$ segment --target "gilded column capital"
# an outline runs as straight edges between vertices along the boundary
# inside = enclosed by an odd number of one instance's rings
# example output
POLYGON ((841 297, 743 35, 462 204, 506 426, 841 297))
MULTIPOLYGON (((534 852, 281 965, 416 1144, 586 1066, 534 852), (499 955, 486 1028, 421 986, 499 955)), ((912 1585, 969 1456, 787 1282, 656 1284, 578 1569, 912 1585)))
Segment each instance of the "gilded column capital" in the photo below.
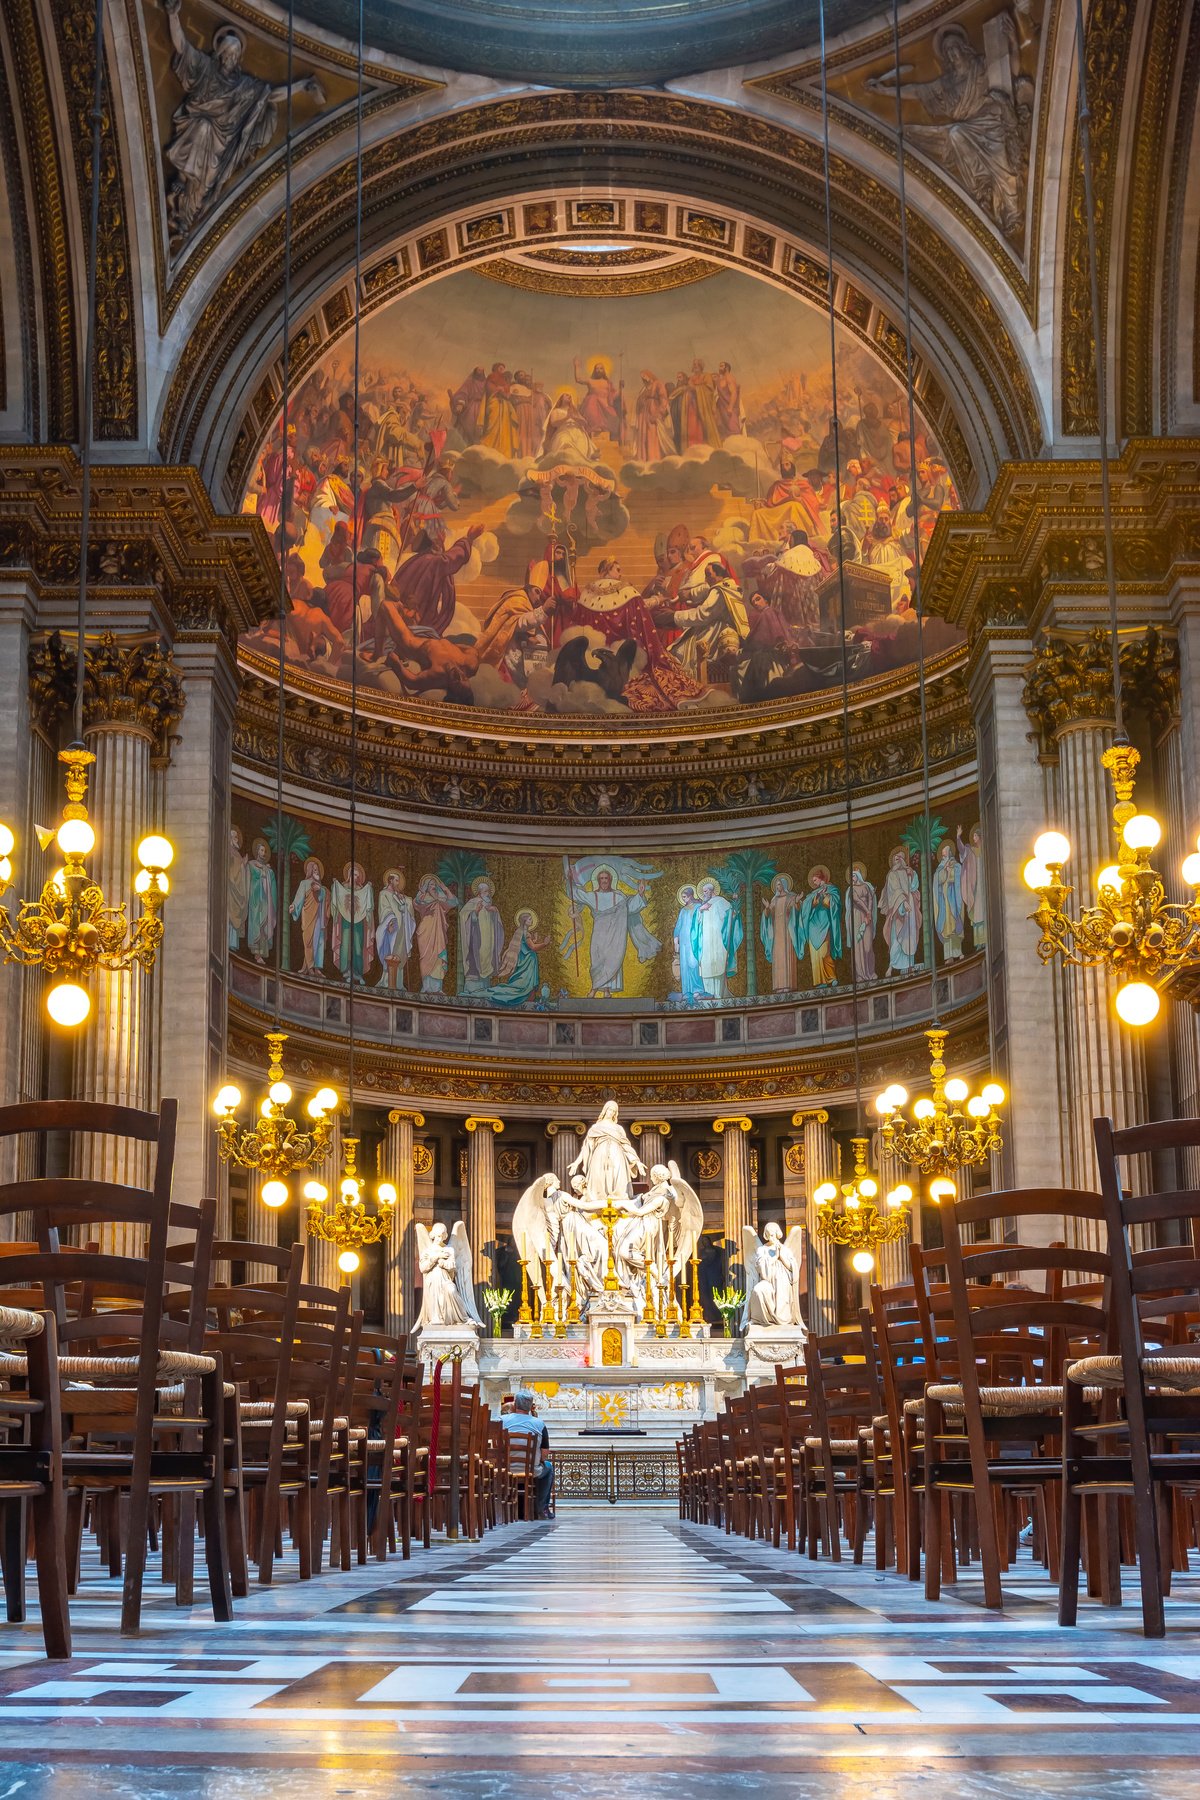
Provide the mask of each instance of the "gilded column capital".
POLYGON ((505 1128, 503 1122, 498 1118, 480 1115, 472 1115, 465 1120, 465 1130, 472 1134, 482 1127, 489 1128, 494 1134, 499 1135, 505 1128))
POLYGON ((387 1115, 387 1121, 389 1125, 397 1125, 409 1121, 416 1129, 425 1126, 425 1117, 420 1111, 401 1109, 391 1109, 387 1115))
POLYGON ((585 1136, 587 1128, 584 1122, 551 1121, 545 1128, 545 1135, 552 1140, 562 1132, 569 1131, 580 1137, 585 1136))
POLYGON ((752 1122, 748 1117, 736 1115, 716 1118, 712 1124, 712 1129, 720 1135, 728 1128, 748 1133, 753 1129, 752 1122))
POLYGON ((1175 637, 1151 626, 1145 636, 1122 644, 1120 657, 1123 691, 1137 708, 1144 713, 1156 732, 1162 732, 1180 713, 1180 661, 1178 643, 1175 637))
MULTIPOLYGON (((168 762, 173 736, 185 709, 183 678, 169 650, 156 639, 127 639, 106 631, 85 650, 84 732, 105 729, 129 730, 149 738, 155 759, 168 762)), ((30 698, 39 722, 48 733, 54 733, 62 717, 69 713, 75 701, 75 646, 57 632, 31 645, 29 656, 30 698)))
POLYGON ((791 1123, 794 1128, 801 1128, 808 1123, 829 1124, 830 1114, 826 1109, 809 1109, 811 1110, 793 1112, 791 1123))
POLYGON ((1022 700, 1035 732, 1041 759, 1056 758, 1059 737, 1063 731, 1090 723, 1111 726, 1115 723, 1110 634, 1097 626, 1079 637, 1045 636, 1027 670, 1022 700))
POLYGON ((668 1121, 646 1119, 648 1120, 636 1120, 631 1123, 629 1129, 633 1137, 639 1137, 646 1131, 656 1131, 663 1137, 669 1136, 671 1132, 671 1125, 668 1121))

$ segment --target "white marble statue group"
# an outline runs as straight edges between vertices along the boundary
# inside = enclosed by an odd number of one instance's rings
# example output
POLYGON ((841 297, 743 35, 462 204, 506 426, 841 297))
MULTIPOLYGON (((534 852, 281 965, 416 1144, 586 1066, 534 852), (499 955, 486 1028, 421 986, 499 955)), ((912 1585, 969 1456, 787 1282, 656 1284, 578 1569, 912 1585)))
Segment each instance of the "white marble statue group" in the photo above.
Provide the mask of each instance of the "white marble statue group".
MULTIPOLYGON (((610 1238, 601 1216, 609 1206, 616 1215, 611 1246, 618 1292, 643 1310, 648 1272, 655 1288, 686 1282, 688 1266, 703 1229, 703 1209, 699 1197, 673 1161, 646 1166, 638 1156, 618 1118, 618 1105, 613 1100, 604 1105, 568 1172, 569 1187, 563 1187, 554 1173, 542 1174, 525 1190, 514 1211, 512 1236, 541 1304, 549 1280, 552 1296, 573 1290, 583 1316, 592 1298, 605 1290, 610 1238)), ((766 1226, 761 1240, 750 1226, 743 1227, 743 1254, 747 1280, 742 1326, 803 1328, 799 1296, 803 1233, 795 1226, 786 1236, 773 1221, 766 1226)), ((471 1253, 465 1226, 458 1221, 448 1233, 445 1224, 416 1225, 419 1267, 424 1281, 418 1327, 481 1326, 472 1283, 471 1253)))
POLYGON ((608 1235, 601 1216, 609 1202, 618 1215, 612 1234, 613 1261, 619 1292, 634 1301, 639 1309, 645 1304, 647 1269, 656 1288, 684 1278, 704 1223, 701 1201, 674 1162, 645 1167, 618 1120, 618 1105, 610 1100, 586 1134, 580 1152, 568 1170, 569 1188, 564 1188, 553 1173, 541 1176, 525 1191, 514 1212, 513 1231, 518 1251, 541 1300, 548 1272, 552 1293, 571 1290, 572 1275, 581 1312, 604 1287, 608 1268, 608 1235))

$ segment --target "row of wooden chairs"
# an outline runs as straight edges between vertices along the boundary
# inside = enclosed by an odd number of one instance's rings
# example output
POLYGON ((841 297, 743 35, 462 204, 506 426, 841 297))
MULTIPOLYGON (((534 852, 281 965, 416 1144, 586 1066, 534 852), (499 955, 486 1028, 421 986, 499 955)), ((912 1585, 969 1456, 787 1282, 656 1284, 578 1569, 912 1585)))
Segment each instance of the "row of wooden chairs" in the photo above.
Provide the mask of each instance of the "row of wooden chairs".
POLYGON ((328 1545, 329 1566, 343 1569, 430 1541, 435 1529, 471 1536, 533 1514, 535 1443, 504 1431, 457 1362, 426 1374, 401 1336, 368 1329, 347 1288, 331 1289, 305 1281, 303 1249, 215 1238, 216 1202, 187 1207, 171 1199, 177 1105, 166 1099, 157 1114, 92 1103, 50 1102, 0 1108, 0 1141, 57 1133, 56 1160, 61 1167, 121 1143, 142 1146, 149 1173, 143 1186, 89 1174, 19 1180, 0 1187, 0 1345, 0 1556, 9 1622, 24 1620, 26 1556, 33 1552, 47 1655, 70 1655, 69 1600, 78 1583, 84 1533, 90 1528, 111 1574, 123 1578, 121 1633, 139 1629, 148 1549, 161 1540, 163 1573, 181 1606, 192 1602, 198 1524, 214 1620, 228 1620, 251 1579, 269 1585, 288 1534, 302 1580, 320 1573, 328 1545))
POLYGON ((1168 1189, 1133 1195, 1122 1177, 1127 1158, 1157 1169, 1175 1154, 1200 1148, 1200 1121, 1180 1120, 1117 1131, 1106 1118, 1094 1126, 1101 1191, 1026 1189, 966 1197, 942 1204, 943 1247, 911 1246, 911 1281, 886 1289, 875 1283, 853 1329, 807 1340, 803 1367, 777 1369, 775 1385, 750 1389, 678 1444, 682 1517, 840 1561, 844 1540, 858 1563, 873 1529, 876 1567, 896 1566, 933 1598, 977 1560, 987 1607, 999 1608, 1020 1535, 1030 1526, 1035 1556, 1058 1585, 1060 1623, 1076 1623, 1081 1565, 1090 1596, 1119 1605, 1121 1564, 1137 1564, 1145 1633, 1163 1635, 1172 1572, 1188 1568, 1188 1553, 1200 1540, 1200 1191, 1168 1189), (1054 1241, 1063 1220, 1071 1242, 1054 1241))

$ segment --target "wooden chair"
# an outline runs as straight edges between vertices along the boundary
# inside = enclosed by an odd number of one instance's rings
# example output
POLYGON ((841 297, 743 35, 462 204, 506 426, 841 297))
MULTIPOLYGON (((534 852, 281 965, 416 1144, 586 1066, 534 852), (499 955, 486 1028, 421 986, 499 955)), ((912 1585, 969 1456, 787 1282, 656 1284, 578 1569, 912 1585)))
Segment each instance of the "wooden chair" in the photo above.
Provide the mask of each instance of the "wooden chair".
POLYGON ((872 1349, 861 1328, 808 1339, 805 1347, 809 1390, 812 1397, 813 1429, 805 1441, 804 1475, 808 1557, 817 1560, 819 1540, 835 1562, 841 1561, 841 1517, 846 1513, 854 1563, 862 1562, 871 1498, 860 1433, 880 1411, 872 1349))
POLYGON ((508 1430, 501 1421, 500 1427, 505 1441, 506 1470, 514 1490, 515 1516, 527 1522, 536 1519, 536 1470, 540 1455, 539 1437, 536 1432, 508 1430))
POLYGON ((72 1654, 65 1560, 66 1523, 62 1479, 62 1440, 55 1314, 0 1304, 0 1378, 5 1384, 0 1396, 0 1545, 8 1622, 21 1623, 25 1618, 26 1509, 31 1513, 44 1646, 49 1659, 66 1659, 72 1654), (13 1344, 24 1346, 19 1357, 10 1352, 13 1344))
POLYGON ((1034 1241, 1012 1241, 1013 1225, 1065 1216, 1099 1222, 1104 1208, 1099 1195, 1084 1191, 1035 1188, 985 1194, 942 1203, 942 1219, 959 1363, 957 1380, 927 1383, 925 1397, 926 1594, 936 1599, 940 1590, 940 1492, 965 1490, 973 1493, 986 1607, 1002 1607, 1001 1550, 997 1499, 1006 1493, 1032 1494, 1043 1506, 1043 1524, 1053 1574, 1057 1577, 1057 1512, 1044 1502, 1045 1489, 1062 1482, 1063 1372, 1061 1353, 1065 1333, 1104 1349, 1108 1339, 1107 1288, 1102 1286, 1099 1298, 1075 1299, 1055 1292, 1054 1282, 1079 1271, 1106 1284, 1109 1271, 1108 1253, 1034 1241), (965 1229, 980 1225, 1001 1226, 995 1242, 964 1242, 965 1229), (1015 1277, 1038 1274, 1048 1286, 991 1285, 994 1275, 1015 1277))
MULTIPOLYGON (((225 1515, 223 1383, 220 1359, 187 1349, 193 1322, 169 1318, 167 1249, 177 1103, 164 1099, 157 1114, 91 1102, 47 1101, 0 1108, 0 1139, 31 1133, 89 1134, 130 1139, 148 1145, 152 1172, 146 1188, 77 1176, 21 1180, 0 1187, 0 1217, 31 1214, 38 1250, 2 1259, 0 1281, 5 1286, 41 1282, 47 1310, 55 1315, 64 1432, 85 1442, 63 1450, 63 1481, 68 1494, 124 1495, 128 1519, 121 1629, 125 1636, 138 1631, 152 1497, 191 1491, 201 1501, 212 1606, 219 1621, 233 1616, 225 1515), (132 1238, 139 1254, 69 1254, 61 1248, 60 1233, 69 1227, 105 1243, 120 1234, 132 1238), (182 1381, 189 1388, 193 1377, 199 1390, 196 1413, 160 1415, 159 1393, 182 1381), (80 1280, 93 1284, 88 1310, 70 1317, 64 1288, 80 1280), (110 1307, 103 1297, 111 1290, 118 1298, 110 1307)), ((172 1281, 186 1280, 196 1295, 206 1290, 212 1231, 211 1202, 199 1208, 208 1243, 199 1238, 191 1265, 176 1246, 169 1269, 172 1281)))
POLYGON ((1171 1492, 1200 1485, 1200 1347, 1194 1336, 1200 1325, 1200 1190, 1160 1191, 1142 1195, 1127 1194, 1121 1174, 1121 1159, 1200 1147, 1200 1120, 1186 1119, 1116 1130, 1108 1118, 1097 1118, 1093 1126, 1111 1258, 1114 1342, 1104 1354, 1077 1358, 1069 1366, 1059 1618, 1064 1625, 1076 1623, 1081 1499, 1087 1494, 1127 1495, 1132 1508, 1145 1636, 1165 1636, 1164 1595, 1170 1590, 1171 1492), (1137 1228, 1169 1231, 1181 1241, 1148 1249, 1133 1248, 1137 1228), (1098 1422, 1087 1418, 1079 1397, 1089 1387, 1099 1387, 1106 1400, 1098 1422))

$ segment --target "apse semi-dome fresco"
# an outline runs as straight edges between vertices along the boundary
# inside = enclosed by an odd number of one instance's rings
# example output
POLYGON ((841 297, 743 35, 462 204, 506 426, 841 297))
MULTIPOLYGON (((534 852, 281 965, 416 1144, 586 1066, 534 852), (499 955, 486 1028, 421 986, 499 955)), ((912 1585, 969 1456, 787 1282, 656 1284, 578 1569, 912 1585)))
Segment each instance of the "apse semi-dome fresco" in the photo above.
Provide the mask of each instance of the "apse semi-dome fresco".
MULTIPOLYGON (((700 264, 701 278, 634 294, 556 292, 551 251, 545 274, 517 287, 472 270, 454 274, 363 319, 356 382, 352 338, 342 339, 299 387, 290 405, 288 502, 285 506, 281 420, 255 467, 246 498, 287 558, 286 658, 313 679, 349 682, 357 595, 358 685, 399 700, 502 712, 643 719, 775 703, 904 668, 919 654, 912 578, 940 512, 959 504, 944 450, 919 414, 912 442, 905 390, 865 343, 839 327, 835 432, 827 315, 798 298, 740 273, 700 264), (361 479, 357 520, 352 482, 356 448, 361 479), (842 483, 842 531, 837 528, 835 467, 842 483)), ((923 628, 927 656, 958 642, 953 628, 930 618, 923 628)), ((279 655, 273 621, 244 639, 247 649, 279 655)))

